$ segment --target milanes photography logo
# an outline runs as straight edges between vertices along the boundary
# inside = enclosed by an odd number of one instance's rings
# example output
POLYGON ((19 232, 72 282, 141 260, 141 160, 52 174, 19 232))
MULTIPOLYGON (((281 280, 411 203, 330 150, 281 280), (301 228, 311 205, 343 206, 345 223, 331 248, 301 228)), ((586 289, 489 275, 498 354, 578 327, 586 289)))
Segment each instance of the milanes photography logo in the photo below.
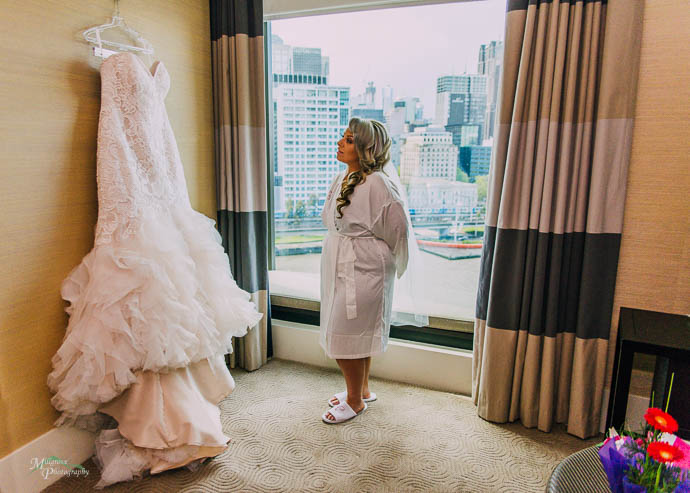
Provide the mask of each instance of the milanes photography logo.
POLYGON ((69 475, 76 476, 87 476, 90 472, 80 464, 69 464, 67 461, 55 456, 40 459, 36 457, 31 459, 31 472, 40 471, 39 473, 46 479, 51 475, 61 475, 65 476, 69 475))

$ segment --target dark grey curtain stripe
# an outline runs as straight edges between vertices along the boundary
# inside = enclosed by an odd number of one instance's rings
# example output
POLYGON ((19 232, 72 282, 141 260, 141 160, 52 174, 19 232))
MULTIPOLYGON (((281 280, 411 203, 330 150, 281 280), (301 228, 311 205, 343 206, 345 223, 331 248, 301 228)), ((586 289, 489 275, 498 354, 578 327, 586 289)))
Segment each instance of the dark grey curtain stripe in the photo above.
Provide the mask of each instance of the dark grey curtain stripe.
POLYGON ((608 338, 610 313, 613 301, 620 239, 620 234, 567 233, 563 234, 545 233, 536 231, 485 227, 485 241, 482 259, 476 317, 487 322, 490 327, 509 330, 528 330, 530 334, 554 337, 560 332, 574 332, 578 338, 608 338))
POLYGON ((578 322, 576 333, 577 338, 587 338, 596 337, 609 340, 610 334, 611 318, 620 248, 621 234, 597 235, 586 234, 585 239, 582 282, 579 297, 578 322), (598 242, 596 240, 603 237, 607 239, 606 243, 598 242))
POLYGON ((531 5, 538 6, 542 4, 563 3, 573 5, 577 3, 597 3, 606 4, 608 0, 508 0, 506 8, 507 12, 518 10, 525 10, 531 5))
POLYGON ((494 261, 494 256, 497 228, 492 226, 485 225, 485 228, 480 266, 480 269, 476 302, 476 318, 480 320, 486 321, 488 311, 489 291, 491 284, 491 272, 494 261))
POLYGON ((251 293, 256 291, 268 289, 268 273, 266 268, 257 268, 257 266, 267 266, 267 215, 266 211, 244 212, 234 212, 221 209, 218 213, 218 225, 223 240, 223 244, 229 256, 232 271, 236 281, 242 289, 251 293))
POLYGON ((238 34, 246 34, 251 37, 259 36, 263 35, 263 3, 249 0, 240 0, 226 1, 210 0, 211 38, 212 41, 219 39, 223 35, 230 36, 234 36, 238 34))

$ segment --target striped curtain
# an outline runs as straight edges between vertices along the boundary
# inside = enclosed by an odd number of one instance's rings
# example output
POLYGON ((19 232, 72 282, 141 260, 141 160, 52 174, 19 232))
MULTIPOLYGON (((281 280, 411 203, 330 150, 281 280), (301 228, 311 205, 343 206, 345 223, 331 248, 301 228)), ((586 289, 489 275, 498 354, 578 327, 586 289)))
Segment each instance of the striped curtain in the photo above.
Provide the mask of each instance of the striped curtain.
POLYGON ((554 422, 567 423, 568 433, 584 438, 598 433, 609 350, 613 299, 622 226, 627 174, 631 143, 643 0, 508 0, 507 5, 504 66, 494 156, 492 161, 474 335, 473 396, 480 417, 497 423, 519 420, 526 426, 549 432, 554 422))
POLYGON ((251 371, 261 367, 272 354, 270 329, 271 325, 268 287, 267 178, 264 91, 263 15, 262 0, 210 0, 213 77, 213 92, 215 139, 215 160, 217 187, 218 223, 224 246, 229 256, 233 274, 239 286, 250 294, 258 309, 265 317, 242 338, 236 339, 230 363, 251 371))

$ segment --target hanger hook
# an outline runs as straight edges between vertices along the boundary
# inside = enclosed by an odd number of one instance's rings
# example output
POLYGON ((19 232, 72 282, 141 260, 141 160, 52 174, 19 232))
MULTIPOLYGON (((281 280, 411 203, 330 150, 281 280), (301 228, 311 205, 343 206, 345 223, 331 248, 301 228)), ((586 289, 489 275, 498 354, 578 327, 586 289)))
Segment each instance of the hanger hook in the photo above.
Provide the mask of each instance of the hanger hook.
POLYGON ((116 17, 120 17, 120 0, 115 0, 116 17))

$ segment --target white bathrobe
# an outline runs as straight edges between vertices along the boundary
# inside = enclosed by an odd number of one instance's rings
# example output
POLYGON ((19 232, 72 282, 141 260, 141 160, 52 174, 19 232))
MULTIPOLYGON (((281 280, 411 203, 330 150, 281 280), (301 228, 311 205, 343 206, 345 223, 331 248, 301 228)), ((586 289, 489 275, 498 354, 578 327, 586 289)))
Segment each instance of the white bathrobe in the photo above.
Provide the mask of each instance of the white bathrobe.
POLYGON ((386 349, 390 327, 395 275, 401 277, 408 265, 408 225, 400 192, 384 173, 379 171, 368 175, 365 182, 357 185, 349 198, 351 203, 342 209, 343 217, 339 219, 336 208, 341 184, 348 171, 344 170, 336 176, 330 188, 322 213, 322 220, 328 231, 324 239, 321 261, 321 281, 320 342, 329 358, 347 359, 362 358, 382 353, 386 349))

